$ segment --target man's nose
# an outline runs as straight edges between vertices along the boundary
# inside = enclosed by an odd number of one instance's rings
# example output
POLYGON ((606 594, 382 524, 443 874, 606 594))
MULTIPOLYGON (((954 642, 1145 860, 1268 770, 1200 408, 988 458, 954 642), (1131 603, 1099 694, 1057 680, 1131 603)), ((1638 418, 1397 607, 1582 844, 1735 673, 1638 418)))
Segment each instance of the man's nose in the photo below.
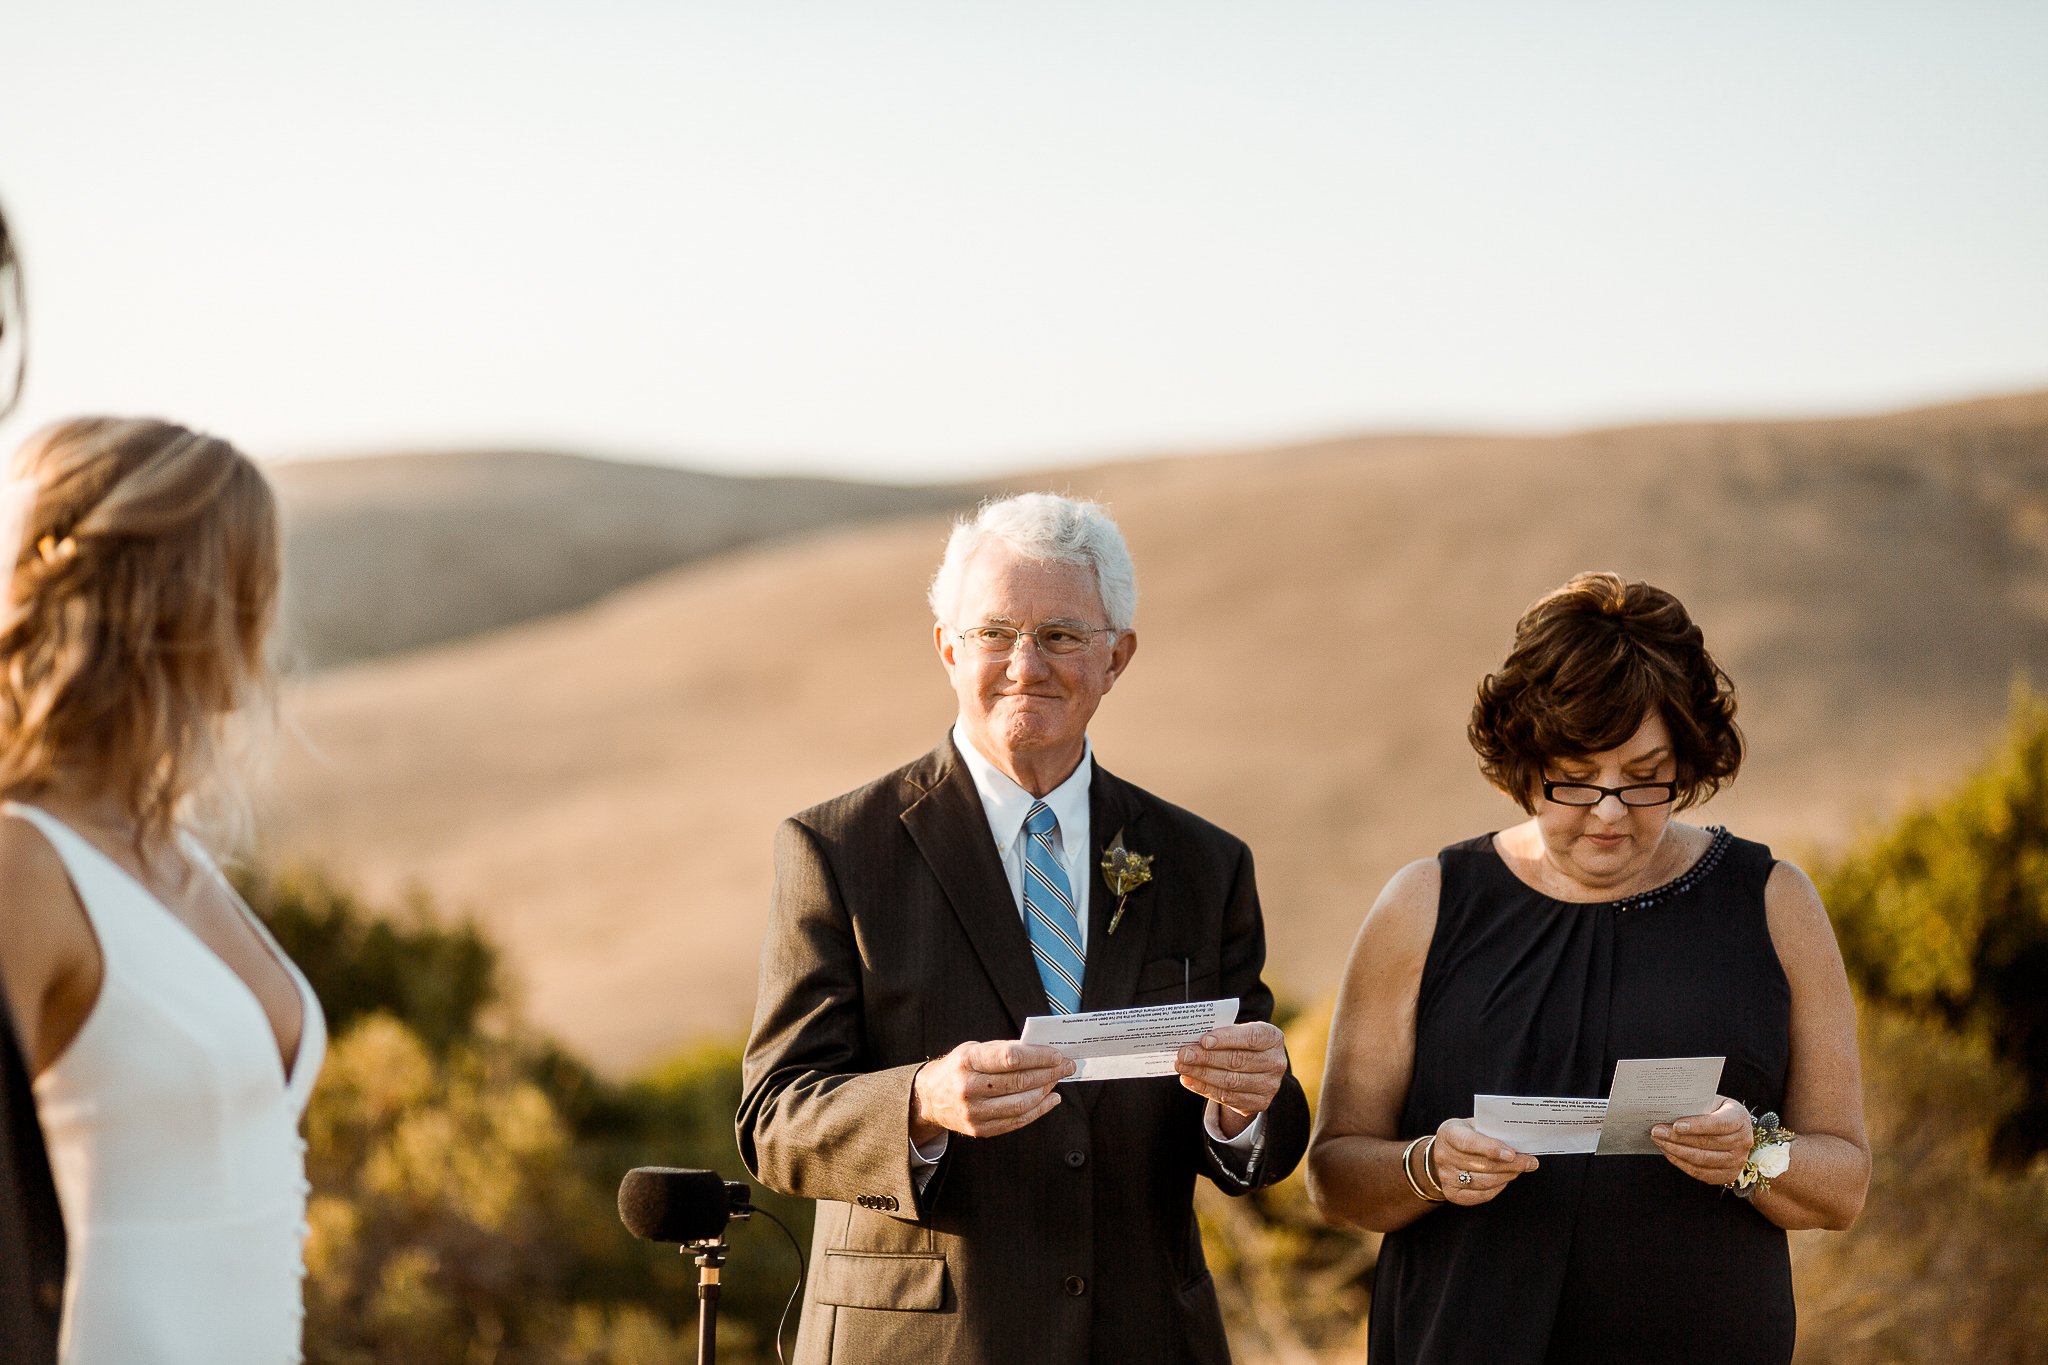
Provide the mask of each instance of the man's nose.
POLYGON ((1020 634, 1012 648, 1009 659, 1009 675, 1014 679, 1024 679, 1043 676, 1050 672, 1050 666, 1034 635, 1020 634))

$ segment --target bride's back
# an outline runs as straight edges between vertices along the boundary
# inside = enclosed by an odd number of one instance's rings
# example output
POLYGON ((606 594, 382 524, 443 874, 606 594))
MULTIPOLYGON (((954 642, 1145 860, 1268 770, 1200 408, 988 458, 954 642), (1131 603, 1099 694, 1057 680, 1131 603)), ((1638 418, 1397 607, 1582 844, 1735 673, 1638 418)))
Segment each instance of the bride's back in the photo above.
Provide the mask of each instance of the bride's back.
POLYGON ((226 443, 163 423, 88 418, 31 437, 0 490, 0 545, 17 549, 0 616, 0 869, 13 921, 0 949, 0 978, 36 1078, 33 1086, 70 1244, 60 1354, 66 1362, 295 1360, 306 1188, 297 1125, 326 1045, 317 1000, 180 823, 217 777, 228 719, 270 695, 267 643, 278 587, 276 504, 259 470, 226 443))

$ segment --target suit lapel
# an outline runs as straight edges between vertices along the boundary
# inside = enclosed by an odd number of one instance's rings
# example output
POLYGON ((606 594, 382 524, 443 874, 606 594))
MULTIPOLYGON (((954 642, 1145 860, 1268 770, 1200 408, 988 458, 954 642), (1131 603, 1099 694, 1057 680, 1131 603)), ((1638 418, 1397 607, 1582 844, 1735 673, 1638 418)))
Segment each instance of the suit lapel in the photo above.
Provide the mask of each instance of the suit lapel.
POLYGON ((1114 936, 1108 932, 1119 898, 1110 891, 1100 871, 1102 853, 1121 831, 1128 846, 1145 851, 1142 809, 1128 785, 1096 765, 1090 793, 1091 848, 1084 875, 1088 880, 1089 910, 1088 949, 1082 1008, 1087 1011, 1122 1008, 1132 1001, 1153 916, 1150 901, 1157 891, 1148 886, 1135 893, 1126 915, 1114 936))
MULTIPOLYGON (((1088 953, 1083 986, 1082 1011, 1096 1011, 1123 1008, 1132 1002, 1153 918, 1144 898, 1150 887, 1138 891, 1115 935, 1109 934, 1109 925, 1116 912, 1118 897, 1110 891, 1100 871, 1102 853, 1121 831, 1128 846, 1145 851, 1144 832, 1140 819, 1142 809, 1129 786, 1096 764, 1091 784, 1090 809, 1092 847, 1086 866, 1089 901, 1088 953)), ((1089 1083, 1078 1086, 1084 1106, 1091 1112, 1110 1083, 1089 1083)))
POLYGON ((1018 1031, 1027 1017, 1050 1012, 1035 966, 1028 937, 993 841, 993 835, 972 780, 949 740, 920 767, 915 778, 931 780, 902 813, 902 822, 938 880, 1018 1031))

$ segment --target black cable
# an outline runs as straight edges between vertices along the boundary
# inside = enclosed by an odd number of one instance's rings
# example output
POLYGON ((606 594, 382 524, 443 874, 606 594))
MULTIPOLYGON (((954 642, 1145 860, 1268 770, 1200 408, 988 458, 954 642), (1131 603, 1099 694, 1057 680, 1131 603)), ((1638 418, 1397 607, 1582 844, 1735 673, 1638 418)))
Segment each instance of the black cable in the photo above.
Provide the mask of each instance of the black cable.
POLYGON ((770 1211, 757 1205, 752 1212, 767 1218, 783 1232, 797 1256, 799 1264, 799 1276, 778 1322, 775 1337, 775 1345, 777 1361, 787 1365, 783 1347, 783 1337, 790 1312, 798 1302, 807 1272, 807 1262, 801 1246, 788 1227, 770 1211))

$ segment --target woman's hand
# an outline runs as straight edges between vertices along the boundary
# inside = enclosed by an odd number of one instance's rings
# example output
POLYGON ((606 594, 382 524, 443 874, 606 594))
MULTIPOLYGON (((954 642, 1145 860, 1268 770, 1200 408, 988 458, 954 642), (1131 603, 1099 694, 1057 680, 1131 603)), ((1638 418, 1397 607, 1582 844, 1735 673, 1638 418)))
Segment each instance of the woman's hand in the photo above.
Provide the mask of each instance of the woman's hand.
POLYGON ((1429 1171, 1450 1202, 1472 1207, 1488 1202, 1518 1176, 1538 1169, 1538 1158, 1520 1152, 1499 1139, 1482 1134, 1466 1117, 1444 1120, 1428 1153, 1429 1171))
POLYGON ((1652 1127, 1650 1135, 1673 1165, 1694 1178, 1711 1185, 1731 1185, 1747 1163, 1754 1143, 1753 1124, 1745 1106, 1723 1095, 1713 1110, 1652 1127))

